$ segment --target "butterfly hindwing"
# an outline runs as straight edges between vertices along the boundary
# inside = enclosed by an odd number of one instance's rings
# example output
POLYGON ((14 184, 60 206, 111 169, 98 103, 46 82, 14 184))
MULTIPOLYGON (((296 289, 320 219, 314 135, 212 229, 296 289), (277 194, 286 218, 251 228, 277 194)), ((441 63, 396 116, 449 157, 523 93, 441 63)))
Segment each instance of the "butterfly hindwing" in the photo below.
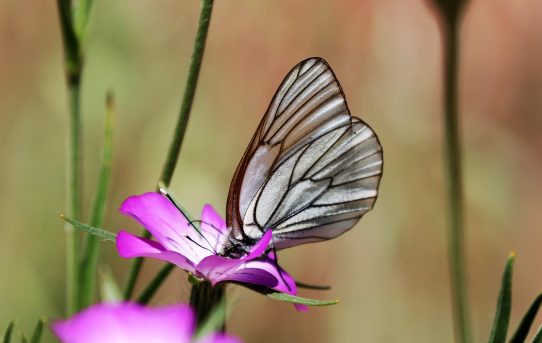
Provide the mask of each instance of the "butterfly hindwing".
POLYGON ((371 209, 374 203, 382 170, 382 151, 379 141, 370 127, 359 119, 350 115, 343 92, 333 72, 323 59, 312 58, 299 63, 285 78, 274 97, 235 173, 228 197, 227 221, 232 230, 235 239, 244 242, 257 239, 268 229, 273 229, 273 244, 278 249, 300 244, 333 238, 350 229, 364 213, 371 209))

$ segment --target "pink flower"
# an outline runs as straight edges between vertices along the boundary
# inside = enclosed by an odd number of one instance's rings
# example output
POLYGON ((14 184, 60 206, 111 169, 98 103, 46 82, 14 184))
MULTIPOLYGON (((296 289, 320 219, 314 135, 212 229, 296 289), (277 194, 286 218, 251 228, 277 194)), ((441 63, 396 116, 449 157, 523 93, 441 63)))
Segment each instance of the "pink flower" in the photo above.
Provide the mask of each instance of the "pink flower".
POLYGON ((198 231, 194 226, 172 202, 164 196, 158 193, 151 192, 140 195, 129 197, 122 205, 119 211, 134 218, 152 234, 156 240, 150 240, 136 236, 124 231, 120 231, 117 236, 116 242, 119 255, 126 258, 141 257, 149 257, 169 262, 191 273, 198 278, 207 280, 214 285, 221 282, 234 282, 243 284, 250 287, 262 287, 294 295, 297 293, 295 283, 292 277, 279 267, 272 252, 267 252, 272 238, 272 230, 267 230, 260 240, 245 254, 237 258, 223 257, 220 253, 228 239, 229 231, 224 221, 209 204, 202 209, 201 224, 198 231))
POLYGON ((64 321, 59 321, 53 324, 53 330, 63 343, 102 343, 106 342, 123 343, 187 343, 191 342, 198 343, 241 343, 238 339, 222 334, 213 334, 197 339, 193 339, 195 328, 195 318, 191 309, 185 305, 176 305, 152 309, 136 304, 126 303, 118 304, 99 304, 92 306, 69 319, 64 321))

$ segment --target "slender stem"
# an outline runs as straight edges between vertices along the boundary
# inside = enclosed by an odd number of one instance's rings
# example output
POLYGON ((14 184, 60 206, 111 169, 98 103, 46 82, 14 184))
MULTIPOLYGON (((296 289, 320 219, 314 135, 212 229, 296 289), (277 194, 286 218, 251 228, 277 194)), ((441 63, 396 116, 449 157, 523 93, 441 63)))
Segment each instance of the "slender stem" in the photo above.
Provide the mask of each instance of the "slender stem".
POLYGON ((458 116, 458 63, 459 56, 458 33, 458 20, 456 16, 444 21, 443 30, 445 69, 444 89, 445 95, 444 127, 445 135, 445 154, 446 176, 448 192, 448 234, 452 303, 454 315, 454 322, 456 341, 466 343, 471 342, 471 336, 469 320, 469 313, 467 297, 464 256, 463 204, 462 173, 461 161, 460 130, 458 116))
MULTIPOLYGON (((159 180, 158 184, 162 184, 167 187, 170 183, 176 166, 186 130, 194 98, 202 61, 204 54, 204 50, 211 18, 213 3, 214 0, 202 0, 199 21, 192 55, 178 120, 169 149, 159 180)), ((132 295, 143 262, 142 258, 137 258, 133 262, 130 268, 124 292, 125 299, 130 299, 132 295)), ((169 273, 168 271, 165 276, 161 277, 162 270, 151 283, 154 283, 158 276, 163 280, 158 282, 158 287, 169 273)), ((148 237, 151 235, 145 230, 143 236, 148 237)))
MULTIPOLYGON (((68 88, 70 115, 67 170, 67 192, 66 211, 68 216, 77 220, 80 219, 82 190, 81 185, 81 163, 82 159, 81 150, 80 90, 82 67, 83 66, 80 48, 80 44, 73 28, 71 2, 67 0, 57 0, 57 6, 64 48, 65 70, 66 80, 68 88)), ((66 302, 67 315, 73 314, 76 309, 78 294, 77 290, 78 274, 77 254, 78 250, 78 238, 71 225, 65 225, 67 239, 66 250, 66 293, 67 297, 66 302)))
MULTIPOLYGON (((80 83, 78 80, 76 83, 69 85, 70 101, 70 134, 68 172, 68 206, 67 211, 68 215, 77 220, 80 219, 81 205, 81 135, 80 108, 80 83)), ((67 315, 73 314, 76 310, 78 295, 78 255, 79 245, 78 239, 79 235, 74 231, 73 226, 69 225, 65 225, 67 237, 67 267, 67 315)))
MULTIPOLYGON (((190 296, 190 305, 196 311, 197 326, 201 325, 209 316, 219 303, 225 301, 225 286, 221 284, 214 286, 207 282, 203 282, 193 285, 190 296)), ((225 331, 225 323, 223 322, 221 326, 223 331, 225 331)))
MULTIPOLYGON (((108 93, 106 100, 106 110, 103 133, 103 138, 101 156, 101 165, 96 190, 96 194, 92 206, 89 223, 91 226, 98 227, 102 226, 104 220, 106 204, 112 169, 112 151, 114 104, 112 93, 108 93)), ((79 280, 78 284, 79 295, 77 309, 78 311, 87 307, 92 303, 96 281, 96 269, 98 261, 100 242, 99 238, 93 235, 87 235, 79 265, 79 280)))
POLYGON ((163 183, 166 187, 169 186, 171 179, 175 169, 184 138, 194 98, 202 62, 211 16, 214 0, 202 0, 199 22, 195 40, 194 47, 186 83, 178 120, 171 142, 166 160, 163 167, 159 181, 163 183))
MULTIPOLYGON (((132 297, 136 282, 143 263, 143 258, 135 258, 131 264, 125 283, 123 295, 125 300, 129 300, 132 297)), ((145 232, 143 237, 147 238, 150 236, 145 232)))
POLYGON ((173 264, 168 263, 163 267, 160 270, 153 280, 146 287, 138 298, 137 302, 144 305, 148 304, 148 303, 169 274, 175 267, 173 264))

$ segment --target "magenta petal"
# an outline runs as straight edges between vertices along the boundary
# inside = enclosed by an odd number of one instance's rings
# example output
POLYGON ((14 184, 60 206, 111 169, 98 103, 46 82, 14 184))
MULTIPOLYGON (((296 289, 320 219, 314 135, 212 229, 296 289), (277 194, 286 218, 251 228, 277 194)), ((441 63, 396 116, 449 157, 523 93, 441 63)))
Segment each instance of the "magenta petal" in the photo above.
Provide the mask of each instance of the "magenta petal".
POLYGON ((269 288, 272 288, 276 286, 278 282, 275 276, 264 269, 258 268, 247 268, 244 261, 239 259, 229 259, 219 256, 214 255, 206 258, 196 267, 201 274, 214 285, 220 282, 227 281, 231 281, 257 285, 269 288))
POLYGON ((169 250, 177 251, 184 254, 189 258, 189 249, 182 243, 186 241, 185 236, 193 233, 194 228, 191 227, 188 220, 182 214, 169 200, 159 193, 150 192, 144 194, 130 197, 124 201, 120 209, 121 212, 134 218, 142 225, 165 247, 169 250))
POLYGON ((137 256, 143 253, 146 254, 159 254, 167 250, 158 242, 136 236, 133 235, 125 231, 120 231, 117 235, 116 240, 116 244, 118 252, 121 257, 130 258, 137 256))
POLYGON ((246 268, 262 270, 271 275, 277 280, 277 283, 269 288, 271 288, 275 290, 283 293, 287 293, 293 295, 297 295, 297 290, 294 279, 285 271, 276 264, 276 262, 270 259, 264 259, 260 260, 255 260, 247 262, 244 267, 246 268))
POLYGON ((214 209, 210 204, 206 204, 203 208, 201 218, 202 223, 202 227, 205 226, 211 226, 215 229, 223 233, 227 233, 228 231, 226 224, 224 220, 214 209))
POLYGON ((214 210, 211 205, 205 205, 202 211, 201 223, 199 233, 196 229, 190 234, 188 239, 192 241, 191 248, 196 258, 195 262, 199 262, 204 259, 204 258, 217 253, 222 247, 223 243, 227 238, 228 231, 225 222, 214 210))
POLYGON ((266 262, 255 261, 255 259, 260 257, 266 250, 272 238, 272 233, 269 229, 251 250, 247 256, 237 259, 230 259, 217 255, 212 255, 205 258, 195 267, 207 279, 213 284, 224 281, 234 281, 274 288, 278 286, 280 282, 277 277, 279 274, 276 269, 274 261, 266 262))
POLYGON ((212 255, 203 259, 196 267, 196 268, 206 279, 210 281, 213 285, 224 280, 224 276, 232 273, 240 266, 245 262, 239 259, 228 259, 218 255, 212 255))
POLYGON ((117 249, 120 256, 125 258, 142 257, 146 257, 155 258, 175 264, 181 268, 193 273, 195 272, 195 267, 193 263, 184 256, 175 252, 169 251, 158 242, 136 236, 124 231, 120 231, 117 235, 116 242, 117 249))
POLYGON ((244 260, 234 259, 229 259, 219 256, 214 255, 206 258, 196 267, 199 272, 214 285, 220 282, 227 281, 231 281, 257 285, 269 288, 273 288, 277 285, 278 281, 274 275, 263 269, 259 268, 246 268, 244 260))
POLYGON ((309 308, 307 305, 301 304, 294 304, 294 308, 295 307, 297 311, 302 312, 306 312, 310 309, 309 308))
POLYGON ((127 343, 189 343, 194 330, 194 315, 188 306, 180 305, 151 309, 136 304, 124 303, 121 304, 103 304, 95 305, 67 320, 54 323, 53 330, 63 343, 100 343, 104 342, 127 343))
POLYGON ((248 284, 256 285, 268 288, 273 288, 277 286, 278 280, 271 274, 264 270, 255 268, 241 268, 236 270, 222 275, 220 281, 227 281, 238 282, 248 284))
POLYGON ((253 259, 258 257, 262 255, 267 249, 272 239, 272 230, 267 230, 260 239, 251 249, 248 255, 245 259, 253 259))

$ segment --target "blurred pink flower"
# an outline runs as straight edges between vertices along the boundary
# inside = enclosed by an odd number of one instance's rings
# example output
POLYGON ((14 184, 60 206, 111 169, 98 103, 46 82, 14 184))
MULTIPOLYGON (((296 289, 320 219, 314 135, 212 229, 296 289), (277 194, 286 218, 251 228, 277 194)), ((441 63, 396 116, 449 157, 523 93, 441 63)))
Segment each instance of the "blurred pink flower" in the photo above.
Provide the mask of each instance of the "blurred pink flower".
POLYGON ((222 256, 220 253, 228 239, 229 231, 224 220, 215 211, 209 204, 203 207, 201 218, 201 224, 198 230, 169 199, 158 193, 151 192, 140 195, 132 196, 125 200, 120 209, 121 212, 134 218, 152 234, 157 241, 136 236, 124 231, 120 231, 117 236, 116 242, 119 255, 126 258, 141 257, 155 258, 169 262, 191 273, 198 278, 207 280, 214 285, 218 283, 227 281, 240 283, 250 287, 258 286, 294 295, 297 293, 295 282, 292 277, 279 267, 272 252, 266 253, 272 238, 272 231, 268 230, 256 244, 245 254, 237 258, 222 256))
POLYGON ((99 304, 92 306, 69 319, 54 323, 52 329, 63 343, 102 343, 106 342, 117 343, 221 343, 240 343, 239 339, 220 333, 211 334, 198 339, 193 339, 195 328, 195 317, 191 309, 185 305, 176 305, 159 308, 148 308, 134 303, 120 303, 118 304, 99 304))

